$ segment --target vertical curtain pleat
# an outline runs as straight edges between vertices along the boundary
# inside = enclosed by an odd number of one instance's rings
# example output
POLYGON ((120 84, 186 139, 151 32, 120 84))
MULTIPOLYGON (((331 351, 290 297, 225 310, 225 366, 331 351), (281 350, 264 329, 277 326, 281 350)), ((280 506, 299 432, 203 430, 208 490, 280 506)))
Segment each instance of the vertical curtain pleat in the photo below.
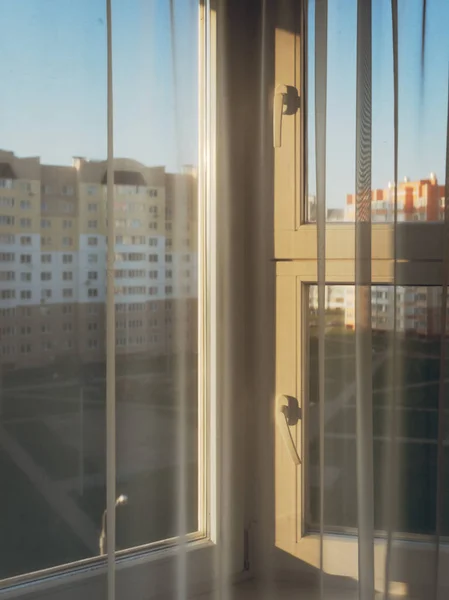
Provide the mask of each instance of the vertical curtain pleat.
POLYGON ((108 600, 115 600, 115 557, 116 523, 115 519, 116 505, 116 432, 115 363, 115 302, 114 285, 115 237, 114 198, 113 131, 113 76, 112 53, 112 27, 111 0, 106 0, 107 22, 107 235, 107 287, 106 310, 106 465, 107 471, 106 475, 107 541, 107 564, 108 600))
POLYGON ((393 535, 399 499, 398 492, 398 444, 397 440, 398 422, 398 409, 397 411, 400 379, 398 371, 399 367, 398 360, 397 337, 398 337, 397 326, 398 313, 397 308, 397 293, 398 219, 398 140, 399 113, 398 66, 398 5, 397 0, 391 0, 392 43, 393 59, 393 141, 394 163, 393 199, 394 205, 393 238, 393 325, 392 352, 390 370, 391 391, 388 399, 389 403, 387 431, 388 435, 386 457, 386 489, 385 516, 387 535, 384 584, 384 595, 387 600, 390 596, 390 591, 393 535))
POLYGON ((371 141, 372 119, 372 50, 371 39, 372 10, 370 1, 358 0, 357 11, 357 56, 356 79, 356 169, 355 262, 355 332, 356 354, 356 456, 359 575, 359 600, 371 600, 374 596, 374 512, 373 489, 373 430, 371 308, 371 141))
POLYGON ((444 240, 442 268, 441 320, 440 325, 440 348, 438 402, 438 430, 437 453, 437 482, 436 505, 436 531, 435 542, 436 550, 434 584, 434 600, 440 600, 440 590, 439 582, 440 574, 440 551, 444 511, 444 442, 446 434, 445 415, 447 408, 445 404, 446 356, 447 302, 449 279, 449 84, 448 86, 448 108, 446 130, 445 189, 444 214, 444 240))
POLYGON ((315 123, 317 222, 318 291, 318 366, 319 380, 318 384, 319 392, 319 486, 320 492, 319 511, 320 533, 320 596, 324 598, 324 485, 325 451, 324 435, 325 421, 325 279, 326 237, 326 121, 327 99, 327 23, 328 9, 327 0, 316 0, 315 9, 315 123))

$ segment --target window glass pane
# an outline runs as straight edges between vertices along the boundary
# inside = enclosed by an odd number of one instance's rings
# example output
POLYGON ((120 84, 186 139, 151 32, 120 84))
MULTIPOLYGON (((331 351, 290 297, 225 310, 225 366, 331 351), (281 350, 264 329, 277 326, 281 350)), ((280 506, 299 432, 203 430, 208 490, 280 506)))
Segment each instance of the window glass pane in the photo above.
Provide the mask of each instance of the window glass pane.
MULTIPOLYGON (((115 283, 116 293, 117 494, 127 494, 128 505, 117 509, 117 550, 198 531, 198 392, 197 387, 198 335, 198 281, 197 276, 198 254, 197 168, 198 2, 177 0, 173 3, 173 21, 170 15, 170 3, 165 1, 115 0, 113 39, 115 100, 114 124, 117 156, 124 156, 127 160, 116 159, 115 213, 116 241, 115 283), (181 503, 187 509, 184 520, 178 509, 181 503)), ((91 491, 102 494, 99 488, 91 491)))
POLYGON ((117 477, 116 548, 121 550, 199 530, 198 501, 198 212, 197 208, 198 102, 198 1, 176 0, 172 14, 166 1, 112 0, 114 89, 114 237, 108 240, 106 137, 106 18, 104 1, 32 0, 26 3, 3 2, 2 19, 7 31, 0 41, 0 72, 8 83, 1 98, 0 138, 9 151, 0 151, 0 317, 0 467, 5 490, 0 496, 0 579, 95 557, 107 549, 106 510, 106 274, 108 241, 114 252, 115 346, 108 349, 116 358, 117 477), (9 52, 17 43, 12 32, 21 30, 24 40, 19 52, 9 52))
MULTIPOLYGON (((447 72, 448 48, 442 49, 439 40, 449 16, 449 4, 442 0, 427 3, 424 61, 421 69, 422 35, 422 4, 399 0, 398 5, 399 120, 398 139, 398 179, 397 202, 399 222, 437 221, 442 219, 444 200, 444 181, 448 87, 447 72)), ((327 122, 326 201, 328 222, 355 220, 355 157, 357 0, 333 0, 328 7, 327 122)), ((394 94, 391 0, 376 0, 372 5, 372 210, 372 222, 392 222, 394 217, 394 94)), ((309 221, 316 221, 315 106, 315 0, 308 0, 307 89, 307 126, 308 144, 306 162, 306 207, 309 221)))
MULTIPOLYGON (((398 476, 394 483, 396 496, 393 530, 403 534, 433 534, 435 530, 437 437, 438 417, 437 407, 440 370, 440 327, 441 287, 401 287, 397 286, 396 351, 397 386, 394 396, 397 408, 398 476)), ((330 286, 326 287, 325 382, 325 528, 329 531, 350 530, 357 527, 356 434, 356 409, 354 305, 354 286, 330 286)), ((372 305, 372 361, 375 529, 382 530, 386 528, 387 462, 391 457, 391 428, 393 327, 394 321, 393 286, 373 286, 371 291, 372 305)), ((307 523, 310 531, 319 528, 319 459, 317 287, 312 285, 309 289, 308 324, 308 415, 308 508, 307 523)), ((444 481, 449 477, 449 464, 446 450, 444 481)), ((445 510, 444 534, 449 534, 448 514, 445 510)), ((449 498, 449 491, 445 489, 446 505, 449 498)), ((445 437, 448 423, 445 417, 445 437)))
POLYGON ((101 274, 97 297, 92 301, 86 284, 87 252, 83 193, 78 193, 79 173, 74 155, 84 154, 99 159, 106 157, 105 82, 106 54, 105 3, 100 1, 32 0, 25 2, 1 2, 3 32, 0 42, 0 74, 4 85, 0 101, 2 117, 0 124, 1 147, 9 149, 0 151, 1 172, 8 178, 0 186, 0 272, 14 272, 14 279, 0 278, 0 469, 2 481, 0 499, 0 579, 97 556, 101 516, 105 503, 105 346, 104 342, 105 272, 104 213, 97 232, 104 240, 95 248, 101 274), (89 489, 100 484, 101 490, 94 505, 89 499, 89 489), (22 42, 18 48, 16 32, 20 31, 22 42))

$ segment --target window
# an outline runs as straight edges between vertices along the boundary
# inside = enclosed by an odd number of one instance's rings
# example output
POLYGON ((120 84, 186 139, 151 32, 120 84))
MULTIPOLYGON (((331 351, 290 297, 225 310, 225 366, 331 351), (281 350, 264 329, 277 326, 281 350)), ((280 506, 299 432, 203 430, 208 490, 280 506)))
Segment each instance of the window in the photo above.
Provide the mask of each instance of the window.
POLYGON ((97 323, 95 322, 89 322, 87 327, 88 331, 96 331, 97 329, 97 323))
POLYGON ((10 179, 0 179, 0 188, 7 189, 12 189, 13 187, 13 181, 10 179))
POLYGON ((88 280, 97 280, 98 278, 98 273, 95 271, 89 271, 88 274, 88 280))
MULTIPOLYGON (((49 236, 41 236, 41 245, 44 246, 48 246, 52 244, 52 238, 49 236)), ((30 245, 31 243, 31 237, 30 239, 30 245)), ((21 244, 24 245, 28 245, 26 244, 21 244)))
MULTIPOLYGON (((87 188, 87 192, 89 196, 95 195, 97 194, 98 188, 96 185, 89 185, 87 188)), ((92 206, 97 206, 96 204, 92 204, 92 206)))
POLYGON ((72 314, 72 305, 68 304, 69 305, 64 305, 62 308, 62 312, 64 315, 71 314, 72 314))
POLYGON ((73 262, 73 255, 71 254, 63 254, 62 258, 63 260, 63 264, 72 264, 73 262))
POLYGON ((98 263, 98 255, 94 254, 88 254, 88 263, 90 264, 94 264, 98 263))
POLYGON ((62 277, 63 281, 72 281, 73 279, 73 272, 69 271, 65 271, 62 273, 62 277))
POLYGON ((3 300, 13 299, 16 297, 15 294, 15 290, 0 290, 0 298, 3 300))
POLYGON ((50 281, 52 277, 52 273, 50 272, 41 272, 41 281, 50 281))
POLYGON ((29 218, 21 218, 19 223, 21 228, 30 228, 32 225, 32 220, 29 218))
POLYGON ((15 236, 10 234, 0 234, 0 244, 14 244, 15 242, 15 236))
POLYGON ((31 282, 32 280, 32 273, 28 272, 21 272, 20 275, 20 280, 23 282, 31 282))
POLYGON ((98 297, 98 289, 93 288, 89 288, 88 291, 88 297, 91 298, 98 297))
POLYGON ((13 253, 8 253, 0 252, 0 262, 14 262, 15 258, 15 254, 13 253))
POLYGON ((88 227, 91 228, 97 228, 98 224, 98 221, 96 220, 89 220, 88 223, 88 227))
POLYGON ((165 257, 165 262, 168 263, 172 263, 173 256, 171 255, 173 254, 166 254, 165 257))
POLYGON ((31 344, 27 343, 28 344, 20 344, 20 353, 23 354, 27 354, 31 353, 31 344))
POLYGON ((14 217, 10 216, 0 215, 0 226, 7 226, 14 225, 15 219, 14 217))
POLYGON ((52 296, 52 290, 50 289, 42 289, 41 293, 41 297, 43 300, 50 299, 52 296))
POLYGON ((97 203, 88 203, 88 212, 94 213, 92 212, 97 212, 98 208, 98 207, 97 203))
POLYGON ((71 332, 73 330, 72 323, 70 322, 64 322, 62 326, 63 331, 66 332, 71 332))
POLYGON ((157 279, 158 277, 158 271, 156 270, 150 270, 148 273, 150 279, 157 279))
POLYGON ((63 222, 63 229, 69 229, 73 227, 73 222, 72 220, 68 220, 64 219, 63 222))
POLYGON ((71 237, 63 237, 62 240, 62 245, 65 246, 69 246, 73 245, 73 238, 71 237))
POLYGON ((98 244, 98 239, 95 237, 88 237, 88 245, 91 246, 97 246, 98 244))
POLYGON ((157 230, 158 228, 158 223, 153 221, 149 223, 149 229, 153 230, 157 230))
POLYGON ((14 281, 15 279, 15 272, 13 271, 0 271, 0 281, 14 281))
POLYGON ((97 349, 98 347, 98 343, 97 339, 89 339, 88 342, 88 348, 91 349, 97 349))
POLYGON ((27 300, 31 299, 32 295, 31 290, 22 290, 20 293, 20 298, 23 300, 27 300))
POLYGON ((156 254, 150 254, 148 257, 149 262, 158 262, 158 255, 156 254))
POLYGON ((169 295, 173 293, 173 287, 171 286, 165 286, 165 294, 169 295))
POLYGON ((60 206, 63 213, 73 213, 74 211, 74 205, 72 202, 68 202, 64 201, 60 203, 60 206))
POLYGON ((20 263, 23 264, 31 264, 32 260, 32 255, 28 254, 21 254, 20 257, 20 263))
POLYGON ((29 200, 21 200, 20 203, 20 209, 23 210, 30 210, 31 208, 31 201, 29 200))
POLYGON ((69 288, 65 288, 61 291, 63 291, 63 298, 72 298, 73 296, 73 289, 69 288))
POLYGON ((50 340, 46 340, 42 342, 41 346, 43 351, 50 351, 52 348, 52 343, 50 340))
POLYGON ((0 197, 0 207, 3 208, 13 208, 15 203, 15 202, 14 198, 10 197, 0 197))
POLYGON ((45 323, 41 325, 41 333, 46 334, 51 333, 51 326, 49 323, 45 323))
POLYGON ((52 255, 50 254, 41 254, 41 263, 44 264, 51 264, 52 260, 52 255))
POLYGON ((158 239, 153 237, 149 237, 148 240, 149 246, 154 247, 158 245, 158 239))
POLYGON ((72 196, 74 193, 74 187, 71 185, 64 185, 62 189, 62 191, 63 195, 70 196, 72 196))
POLYGON ((157 295, 158 291, 158 287, 156 286, 150 286, 148 289, 148 293, 151 297, 153 295, 157 295))

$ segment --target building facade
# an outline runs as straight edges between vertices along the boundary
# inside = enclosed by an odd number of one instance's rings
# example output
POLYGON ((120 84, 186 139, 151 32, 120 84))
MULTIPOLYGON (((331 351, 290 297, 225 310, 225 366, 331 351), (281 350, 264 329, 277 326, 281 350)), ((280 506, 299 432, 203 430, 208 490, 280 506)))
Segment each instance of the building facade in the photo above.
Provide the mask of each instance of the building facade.
MULTIPOLYGON (((0 354, 3 365, 13 369, 51 365, 63 360, 85 363, 103 361, 105 354, 105 315, 107 264, 106 162, 75 158, 71 167, 43 165, 38 157, 18 158, 11 152, 0 151, 0 354)), ((164 167, 147 167, 130 159, 115 159, 114 164, 114 216, 115 241, 114 279, 116 318, 116 355, 135 355, 163 356, 175 352, 178 341, 188 351, 197 352, 198 223, 196 171, 190 168, 179 174, 166 173, 164 167)))

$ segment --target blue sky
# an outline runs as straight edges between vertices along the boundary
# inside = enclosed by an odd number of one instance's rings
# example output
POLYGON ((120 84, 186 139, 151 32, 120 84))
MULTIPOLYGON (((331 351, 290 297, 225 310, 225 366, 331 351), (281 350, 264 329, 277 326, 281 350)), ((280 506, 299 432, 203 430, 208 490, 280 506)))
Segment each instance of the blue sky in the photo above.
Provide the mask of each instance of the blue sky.
MULTIPOLYGON (((421 22, 422 0, 399 0, 399 177, 409 176, 412 180, 427 176, 434 170, 442 184, 444 179, 449 59, 449 36, 447 32, 449 21, 449 0, 427 0, 428 9, 426 39, 426 56, 424 74, 421 79, 421 22)), ((357 0, 329 0, 328 25, 328 95, 327 128, 327 204, 331 207, 343 207, 347 193, 354 193, 355 183, 356 8, 357 0)), ((384 187, 394 176, 393 141, 393 80, 391 0, 373 0, 373 54, 372 187, 384 187)), ((309 97, 309 189, 312 194, 315 190, 313 89, 314 1, 310 0, 309 70, 309 97)))
MULTIPOLYGON (((0 148, 12 150, 20 156, 39 155, 45 163, 70 164, 73 154, 101 160, 106 157, 106 25, 105 0, 0 0, 0 13, 2 17, 2 34, 0 38, 0 76, 2 91, 0 95, 0 148)), ((169 0, 112 0, 113 20, 114 108, 114 143, 116 156, 131 157, 151 165, 165 165, 172 170, 184 163, 197 163, 197 9, 195 0, 175 0, 177 82, 177 95, 174 90, 173 61, 171 46, 169 0), (175 118, 175 106, 179 109, 178 127, 175 118)))

